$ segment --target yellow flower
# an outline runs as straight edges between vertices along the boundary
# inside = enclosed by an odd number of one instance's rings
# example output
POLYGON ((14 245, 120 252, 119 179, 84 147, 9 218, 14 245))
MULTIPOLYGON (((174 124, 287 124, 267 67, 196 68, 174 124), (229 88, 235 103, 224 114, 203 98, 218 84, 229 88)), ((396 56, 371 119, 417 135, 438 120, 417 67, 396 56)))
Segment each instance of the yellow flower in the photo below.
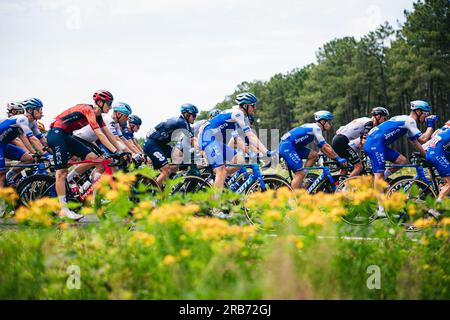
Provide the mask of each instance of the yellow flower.
POLYGON ((427 219, 421 218, 413 222, 415 227, 420 228, 424 228, 436 225, 436 221, 434 219, 430 218, 427 219))
POLYGON ((153 210, 149 216, 148 220, 150 224, 157 223, 163 224, 168 223, 177 223, 181 222, 189 216, 191 216, 196 213, 200 211, 200 207, 197 205, 188 205, 184 206, 178 203, 172 203, 168 204, 165 204, 153 210))
POLYGON ((17 222, 21 223, 29 221, 34 223, 43 224, 47 226, 51 226, 53 222, 52 218, 52 214, 61 210, 60 205, 58 200, 54 198, 44 198, 29 202, 29 207, 22 206, 18 209, 15 215, 15 218, 17 222))
POLYGON ((289 235, 288 237, 288 241, 289 241, 295 245, 297 249, 301 250, 304 246, 304 243, 302 238, 298 236, 293 235, 289 235))
POLYGON ((138 231, 134 231, 130 239, 130 244, 132 245, 137 242, 140 243, 144 244, 143 245, 148 247, 153 245, 154 244, 156 240, 155 236, 152 235, 147 233, 138 231))
POLYGON ((0 199, 4 199, 7 203, 14 204, 18 198, 18 196, 14 189, 10 187, 6 187, 8 188, 0 188, 0 199))
POLYGON ((435 234, 436 238, 441 238, 441 237, 446 239, 448 238, 450 234, 448 230, 442 229, 438 229, 435 234))
POLYGON ((180 252, 180 256, 183 257, 188 257, 191 253, 192 252, 188 249, 182 249, 180 252))
POLYGON ((429 244, 429 240, 428 239, 425 235, 423 235, 420 240, 421 244, 424 244, 422 245, 427 246, 429 244))
POLYGON ((171 255, 166 255, 163 260, 162 263, 167 266, 170 265, 171 265, 177 262, 178 261, 177 258, 171 255))
POLYGON ((440 221, 440 225, 441 225, 445 226, 450 225, 450 217, 446 217, 444 218, 440 221))

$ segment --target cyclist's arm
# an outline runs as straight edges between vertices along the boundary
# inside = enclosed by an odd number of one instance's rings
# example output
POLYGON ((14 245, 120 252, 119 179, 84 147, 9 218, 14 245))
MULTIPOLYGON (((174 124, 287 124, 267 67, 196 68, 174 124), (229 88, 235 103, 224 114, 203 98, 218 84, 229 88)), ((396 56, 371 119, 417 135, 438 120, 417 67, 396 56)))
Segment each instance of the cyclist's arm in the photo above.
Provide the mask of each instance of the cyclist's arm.
POLYGON ((324 153, 329 157, 332 159, 336 159, 338 156, 337 154, 331 146, 330 144, 326 143, 322 145, 321 150, 324 153))
POLYGON ((124 143, 128 150, 129 150, 133 153, 140 153, 140 151, 135 147, 131 141, 132 140, 128 140, 123 136, 119 139, 124 143))
MULTIPOLYGON (((119 151, 119 148, 116 141, 113 138, 111 143, 110 140, 108 138, 100 128, 97 128, 93 130, 95 134, 100 141, 110 152, 115 153, 119 151)), ((106 128, 106 130, 110 130, 108 129, 106 128)))
POLYGON ((33 135, 29 137, 28 138, 30 142, 34 147, 41 155, 45 153, 44 147, 41 143, 39 139, 33 135))
POLYGON ((420 152, 422 156, 426 157, 426 152, 422 146, 419 140, 421 139, 418 139, 416 140, 411 141, 411 142, 416 150, 420 152))
POLYGON ((24 132, 20 138, 20 139, 23 143, 24 144, 26 149, 29 153, 34 154, 36 152, 33 147, 28 138, 26 134, 24 132))
POLYGON ((249 146, 256 148, 257 151, 262 153, 265 154, 266 154, 268 150, 258 138, 254 132, 250 130, 249 130, 245 133, 249 140, 249 146))
POLYGON ((426 131, 418 138, 419 143, 423 143, 422 144, 428 141, 431 137, 433 132, 433 128, 432 127, 428 127, 426 131))
POLYGON ((21 139, 21 138, 18 137, 14 139, 10 142, 13 144, 17 146, 25 151, 27 151, 29 153, 33 153, 31 152, 30 152, 21 139))

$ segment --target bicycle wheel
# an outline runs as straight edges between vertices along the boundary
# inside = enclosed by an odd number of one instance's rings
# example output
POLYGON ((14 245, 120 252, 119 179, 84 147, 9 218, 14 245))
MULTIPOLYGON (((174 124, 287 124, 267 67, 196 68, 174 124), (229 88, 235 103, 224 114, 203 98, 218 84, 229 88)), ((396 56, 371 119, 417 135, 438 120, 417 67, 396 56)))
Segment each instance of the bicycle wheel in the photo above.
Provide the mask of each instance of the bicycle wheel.
MULTIPOLYGON (((264 176, 263 177, 265 188, 262 188, 260 181, 258 180, 252 183, 247 189, 245 193, 246 197, 251 194, 257 192, 264 192, 268 190, 276 190, 285 187, 292 191, 293 190, 290 184, 283 177, 274 175, 264 176)), ((266 230, 272 230, 278 226, 279 224, 271 227, 265 226, 266 222, 262 219, 262 213, 257 210, 253 210, 245 206, 245 199, 244 202, 244 210, 246 217, 250 224, 255 225, 259 228, 266 230)), ((281 223, 287 222, 283 219, 281 223)))
POLYGON ((427 185, 425 182, 415 179, 410 179, 406 178, 406 179, 398 181, 394 184, 390 186, 387 192, 388 197, 392 196, 396 192, 401 192, 405 193, 407 197, 407 201, 412 201, 417 205, 419 209, 417 213, 411 216, 405 208, 399 212, 385 211, 388 218, 392 223, 404 226, 407 231, 419 231, 425 229, 422 227, 418 227, 414 226, 414 221, 418 219, 435 219, 428 213, 428 209, 426 205, 426 200, 429 196, 435 198, 436 194, 431 186, 427 185))
POLYGON ((210 184, 200 177, 196 176, 186 176, 183 181, 178 184, 174 186, 171 192, 171 196, 178 193, 183 194, 195 193, 209 189, 211 186, 210 184))
MULTIPOLYGON (((353 194, 364 192, 362 189, 369 186, 359 186, 356 182, 362 177, 349 177, 340 183, 337 187, 335 192, 338 193, 339 192, 344 193, 345 205, 347 213, 341 217, 344 222, 350 225, 359 226, 365 226, 371 224, 377 217, 378 203, 378 199, 368 199, 359 205, 355 206, 353 203, 353 194)), ((368 182, 373 185, 373 180, 368 182)))
POLYGON ((136 180, 131 188, 130 200, 137 204, 143 196, 151 195, 149 196, 155 197, 159 196, 162 192, 161 188, 155 179, 138 174, 136 176, 136 180))
POLYGON ((47 175, 37 174, 28 177, 21 181, 21 183, 17 187, 17 192, 20 198, 20 202, 24 205, 28 206, 28 202, 46 197, 57 197, 55 186, 55 177, 47 175))

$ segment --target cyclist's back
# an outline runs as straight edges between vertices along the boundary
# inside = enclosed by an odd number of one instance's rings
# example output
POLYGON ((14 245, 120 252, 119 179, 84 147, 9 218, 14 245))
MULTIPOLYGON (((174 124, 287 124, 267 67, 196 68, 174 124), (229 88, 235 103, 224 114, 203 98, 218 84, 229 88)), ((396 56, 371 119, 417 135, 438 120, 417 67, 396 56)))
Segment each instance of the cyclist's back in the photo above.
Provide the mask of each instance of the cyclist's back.
POLYGON ((66 133, 71 134, 75 131, 82 128, 88 124, 93 129, 99 128, 104 125, 103 119, 101 115, 96 116, 94 112, 93 105, 85 104, 79 104, 66 110, 55 118, 55 120, 51 123, 50 128, 58 128, 62 130, 66 133))
POLYGON ((315 140, 316 144, 320 147, 324 145, 326 142, 323 136, 321 128, 319 127, 317 123, 307 123, 309 124, 304 124, 298 127, 291 130, 287 133, 281 137, 281 142, 289 142, 296 147, 302 147, 307 145, 315 140))
POLYGON ((375 142, 380 143, 386 146, 391 144, 403 136, 403 135, 408 134, 408 138, 411 140, 417 140, 423 133, 418 129, 416 121, 408 115, 401 115, 399 116, 395 116, 371 130, 368 135, 366 144, 370 145, 375 142))

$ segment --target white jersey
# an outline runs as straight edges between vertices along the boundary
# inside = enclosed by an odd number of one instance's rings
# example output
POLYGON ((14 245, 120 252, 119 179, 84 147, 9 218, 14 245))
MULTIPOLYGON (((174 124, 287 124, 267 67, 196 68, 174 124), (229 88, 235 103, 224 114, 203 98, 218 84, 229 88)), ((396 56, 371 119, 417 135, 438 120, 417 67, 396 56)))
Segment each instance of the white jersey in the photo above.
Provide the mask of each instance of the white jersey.
MULTIPOLYGON (((86 125, 86 126, 78 130, 74 131, 74 135, 82 139, 91 143, 95 143, 98 139, 96 135, 90 125, 86 125)), ((116 136, 121 137, 122 135, 121 128, 120 130, 120 125, 116 122, 115 122, 110 114, 102 114, 102 117, 106 127, 116 136)))
POLYGON ((363 134, 365 129, 365 125, 369 122, 371 122, 371 118, 366 117, 362 117, 354 120, 346 125, 341 127, 337 130, 336 134, 343 135, 345 136, 351 141, 358 138, 363 134))

